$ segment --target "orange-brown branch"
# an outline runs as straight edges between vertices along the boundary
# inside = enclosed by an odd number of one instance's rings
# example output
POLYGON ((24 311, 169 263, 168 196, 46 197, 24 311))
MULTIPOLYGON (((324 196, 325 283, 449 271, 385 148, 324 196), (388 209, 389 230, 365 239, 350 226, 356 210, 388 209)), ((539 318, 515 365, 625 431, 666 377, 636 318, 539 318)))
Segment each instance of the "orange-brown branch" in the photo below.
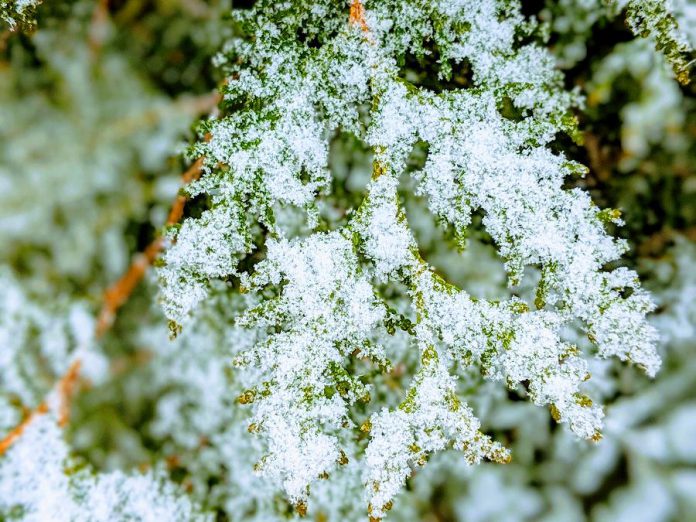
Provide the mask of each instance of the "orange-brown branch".
POLYGON ((350 15, 349 20, 351 24, 355 24, 359 25, 364 32, 369 32, 365 17, 365 10, 361 0, 353 0, 353 1, 350 7, 350 15))
MULTIPOLYGON (((182 218, 185 205, 187 201, 187 197, 183 195, 179 194, 173 203, 167 219, 166 225, 172 225, 178 223, 182 218)), ((182 184, 186 185, 199 178, 200 176, 203 163, 203 157, 200 157, 182 176, 182 184)))
POLYGON ((108 33, 109 9, 109 0, 97 0, 88 29, 88 47, 93 58, 97 58, 101 50, 108 33))
POLYGON ((12 430, 10 432, 0 443, 0 455, 4 454, 9 448, 22 434, 31 421, 37 416, 46 413, 48 410, 48 405, 43 401, 36 409, 29 413, 21 423, 12 430))
MULTIPOLYGON (((118 310, 129 298, 144 276, 147 270, 161 251, 163 243, 161 237, 157 237, 146 248, 143 252, 136 255, 125 274, 105 291, 103 305, 97 319, 96 336, 101 337, 112 325, 118 310)), ((167 225, 172 225, 180 221, 187 200, 186 196, 179 194, 174 200, 166 222, 167 225)), ((182 183, 187 184, 200 176, 203 158, 199 158, 182 176, 182 183)))
POLYGON ((65 426, 68 422, 70 417, 70 407, 71 403, 70 399, 78 381, 80 373, 81 361, 78 359, 73 362, 59 382, 58 387, 60 400, 59 407, 58 425, 61 427, 65 426))

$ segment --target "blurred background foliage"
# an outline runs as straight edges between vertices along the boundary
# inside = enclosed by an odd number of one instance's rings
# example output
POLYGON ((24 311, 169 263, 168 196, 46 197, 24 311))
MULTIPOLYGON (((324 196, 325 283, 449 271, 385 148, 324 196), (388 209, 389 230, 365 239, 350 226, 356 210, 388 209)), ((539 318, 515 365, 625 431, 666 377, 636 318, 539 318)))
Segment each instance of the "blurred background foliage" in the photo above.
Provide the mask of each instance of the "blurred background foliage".
MULTIPOLYGON (((414 475, 392 514, 393 520, 462 521, 696 521, 696 174, 696 82, 678 85, 669 66, 648 41, 634 39, 621 12, 597 0, 523 1, 525 13, 539 21, 538 39, 549 44, 566 76, 567 86, 585 94, 586 106, 577 112, 584 140, 579 145, 560 135, 554 146, 590 167, 588 176, 567 183, 588 189, 598 206, 619 209, 626 224, 614 231, 632 245, 624 263, 638 270, 660 306, 652 318, 662 335, 664 367, 653 383, 630 368, 608 361, 594 364, 593 393, 608 405, 605 439, 593 446, 575 440, 543 411, 514 393, 480 382, 471 403, 486 429, 513 448, 513 463, 466 468, 456 454, 444 453, 414 475)), ((215 88, 223 79, 211 60, 236 30, 228 16, 231 0, 47 0, 36 9, 36 23, 19 32, 0 32, 0 255, 4 293, 15 287, 35 313, 3 341, 4 359, 21 356, 43 361, 44 375, 23 375, 0 392, 0 434, 6 433, 39 400, 62 369, 56 361, 67 350, 41 340, 59 334, 69 339, 72 322, 49 318, 97 310, 104 289, 124 272, 131 258, 150 242, 164 222, 185 165, 178 154, 194 137, 193 128, 198 119, 215 111, 215 88)), ((216 318, 232 316, 237 303, 222 296, 199 313, 196 328, 171 343, 157 306, 155 285, 149 282, 138 289, 99 348, 109 359, 110 373, 81 392, 67 437, 79 455, 101 469, 148 467, 164 458, 171 476, 222 520, 268 520, 291 512, 280 496, 264 487, 252 473, 254 442, 247 438, 245 415, 234 402, 237 393, 224 348, 235 338, 216 318)), ((477 296, 507 296, 503 270, 487 235, 475 221, 467 250, 455 254, 453 236, 433 222, 419 199, 402 191, 423 254, 449 278, 477 296)), ((366 152, 348 136, 337 136, 331 152, 336 191, 351 205, 368 177, 366 152)), ((332 499, 313 516, 317 521, 350 519, 353 508, 332 499)), ((0 302, 6 324, 19 312, 0 302)), ((195 212, 206 202, 192 201, 186 212, 195 212)), ((428 78, 427 69, 412 72, 428 78)))

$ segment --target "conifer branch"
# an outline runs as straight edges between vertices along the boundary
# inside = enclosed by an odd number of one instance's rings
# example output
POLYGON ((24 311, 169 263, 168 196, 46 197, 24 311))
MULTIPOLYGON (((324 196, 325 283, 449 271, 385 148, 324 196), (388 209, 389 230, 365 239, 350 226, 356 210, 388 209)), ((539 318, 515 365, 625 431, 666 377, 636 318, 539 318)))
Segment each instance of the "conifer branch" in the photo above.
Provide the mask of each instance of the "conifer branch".
MULTIPOLYGON (((532 16, 522 0, 314 0, 259 0, 229 13, 229 2, 182 0, 144 7, 134 0, 119 6, 109 0, 76 0, 71 20, 66 9, 47 5, 36 34, 10 40, 6 67, 27 75, 0 86, 12 124, 5 134, 9 161, 0 161, 0 186, 4 186, 3 245, 6 266, 0 266, 0 364, 2 437, 0 448, 0 515, 41 520, 59 512, 65 520, 113 519, 158 520, 287 519, 289 512, 318 520, 381 521, 393 507, 402 518, 427 496, 431 472, 419 473, 409 493, 401 494, 412 476, 442 451, 458 450, 458 460, 445 457, 446 468, 514 460, 505 472, 489 466, 471 474, 517 475, 527 459, 518 446, 547 413, 581 439, 613 438, 633 421, 604 425, 602 399, 616 395, 603 359, 615 357, 654 376, 661 366, 657 333, 672 302, 691 300, 694 291, 659 295, 660 317, 648 319, 656 304, 621 258, 630 243, 610 234, 623 220, 619 210, 597 208, 586 188, 607 189, 600 180, 649 158, 664 139, 680 136, 669 152, 680 164, 670 168, 680 186, 691 154, 684 98, 660 51, 683 77, 693 64, 686 38, 696 37, 684 21, 686 0, 547 0, 544 12, 532 16), (113 459, 117 448, 96 448, 101 430, 118 429, 119 414, 106 412, 99 424, 78 398, 94 382, 100 404, 148 412, 148 423, 135 426, 148 441, 142 454, 149 475, 76 469, 65 427, 70 424, 86 451, 104 450, 113 459), (190 120, 207 111, 180 189, 158 222, 164 225, 130 251, 143 211, 170 182, 132 173, 160 171, 190 120), (475 407, 508 404, 504 388, 539 407, 540 413, 501 428, 497 415, 480 422, 475 407), (616 29, 619 13, 643 39, 619 44, 605 57, 598 57, 593 28, 616 29), (153 269, 158 281, 157 302, 169 324, 169 343, 159 315, 133 313, 138 286, 153 269), (172 512, 169 494, 150 478, 157 475, 181 486, 184 501, 200 502, 209 512, 198 518, 182 504, 172 512), (217 94, 192 92, 214 51, 214 65, 226 79, 217 94), (91 309, 82 296, 99 287, 100 267, 122 267, 91 309), (579 81, 589 96, 588 129, 584 144, 576 115, 584 103, 579 81), (606 131, 620 97, 621 148, 606 131), (133 42, 118 48, 115 29, 132 31, 133 42), (40 303, 40 297, 57 288, 64 288, 58 303, 40 303), (563 135, 585 149, 589 170, 563 135), (102 348, 108 335, 109 350, 130 355, 108 359, 102 348), (568 181, 589 174, 583 188, 568 181), (140 511, 126 508, 130 496, 140 511)), ((0 18, 28 33, 38 0, 0 0, 0 18)), ((673 232, 679 208, 637 252, 645 254, 672 244, 682 249, 691 228, 673 232)), ((671 254, 649 262, 686 267, 695 254, 671 254)), ((631 234, 636 228, 630 202, 621 198, 631 234)), ((686 313, 667 330, 684 331, 686 313)))

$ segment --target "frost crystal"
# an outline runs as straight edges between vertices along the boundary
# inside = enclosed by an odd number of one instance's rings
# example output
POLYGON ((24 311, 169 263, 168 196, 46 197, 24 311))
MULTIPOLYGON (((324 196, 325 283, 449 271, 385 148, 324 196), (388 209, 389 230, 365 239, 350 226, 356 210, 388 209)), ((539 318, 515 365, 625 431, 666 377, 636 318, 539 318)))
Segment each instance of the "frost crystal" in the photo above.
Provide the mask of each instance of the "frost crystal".
POLYGON ((249 307, 237 317, 236 326, 257 339, 234 358, 250 385, 237 399, 253 411, 250 431, 262 434, 267 451, 255 468, 264 476, 281 484, 300 514, 306 510, 312 484, 360 458, 371 518, 382 518, 412 470, 434 452, 454 446, 473 464, 485 458, 505 462, 510 457, 504 448, 479 431, 479 422, 459 392, 468 368, 477 368, 486 378, 523 391, 581 438, 599 439, 603 411, 582 391, 589 374, 585 357, 562 334, 570 327, 580 328, 595 345, 597 355, 633 362, 653 376, 661 364, 655 350, 656 332, 644 319, 654 306, 631 270, 608 268, 627 248, 605 232, 606 223, 622 224, 618 211, 596 209, 586 192, 563 189, 564 180, 585 170, 549 147, 559 132, 577 135, 571 109, 581 102, 575 92, 566 92, 550 53, 525 38, 535 30, 514 1, 354 1, 351 6, 326 0, 310 3, 261 1, 237 18, 251 38, 234 41, 218 60, 230 76, 223 90, 222 116, 201 125, 206 138, 193 147, 191 155, 204 157, 204 175, 187 189, 193 195, 206 195, 211 205, 200 218, 189 218, 169 235, 171 246, 161 259, 162 300, 169 318, 182 324, 201 303, 219 279, 249 297, 249 307), (431 212, 463 241, 476 212, 503 259, 511 287, 517 287, 525 275, 540 273, 535 296, 498 302, 478 299, 442 279, 420 254, 398 192, 403 177, 414 179, 431 212), (339 132, 351 134, 372 150, 372 174, 361 203, 345 210, 336 205, 328 149, 339 132), (429 56, 438 61, 440 82, 450 87, 433 89, 405 75, 400 66, 407 58, 429 56), (406 392, 384 386, 396 360, 414 356, 421 363, 406 392), (423 168, 408 168, 410 155, 419 147, 428 150, 423 168))

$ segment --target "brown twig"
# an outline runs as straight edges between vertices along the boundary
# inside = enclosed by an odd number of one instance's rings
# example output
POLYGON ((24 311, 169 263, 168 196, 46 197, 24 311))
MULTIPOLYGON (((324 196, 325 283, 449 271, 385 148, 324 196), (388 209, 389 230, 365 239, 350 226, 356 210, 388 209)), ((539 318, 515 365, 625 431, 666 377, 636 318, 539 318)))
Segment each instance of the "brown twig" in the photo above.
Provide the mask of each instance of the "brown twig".
POLYGON ((181 7, 191 15, 198 18, 209 18, 214 12, 212 7, 205 2, 201 0, 179 0, 181 7))
POLYGON ((8 435, 0 442, 0 455, 4 454, 9 448, 23 433, 26 428, 34 418, 47 412, 48 408, 46 401, 40 403, 38 407, 28 414, 20 424, 10 431, 8 435))
POLYGON ((70 416, 70 398, 77 384, 80 373, 81 361, 77 358, 70 366, 67 371, 61 379, 58 384, 59 395, 60 399, 58 425, 63 428, 68 423, 70 416))
MULTIPOLYGON (((97 319, 96 336, 101 337, 111 326, 118 310, 128 299, 143 277, 149 267, 154 261, 161 250, 163 245, 161 237, 158 237, 147 246, 143 252, 136 255, 126 273, 105 292, 103 305, 97 319)), ((187 199, 184 195, 178 194, 171 207, 166 224, 173 225, 181 219, 187 199)), ((187 184, 200 176, 203 158, 199 158, 182 176, 182 183, 187 184)))
POLYGON ((98 57, 108 34, 109 6, 109 0, 97 0, 88 29, 88 47, 91 55, 94 59, 98 57))
POLYGON ((353 0, 353 1, 350 7, 350 12, 349 21, 351 24, 355 24, 359 25, 361 29, 365 32, 369 32, 365 17, 365 10, 361 0, 353 0))
POLYGON ((587 131, 584 134, 584 140, 585 148, 588 154, 589 163, 592 170, 595 174, 598 180, 605 182, 611 177, 612 170, 609 155, 596 135, 587 131))
POLYGON ((158 237, 151 243, 146 248, 142 253, 138 253, 134 258, 125 274, 115 283, 106 290, 102 307, 97 318, 96 333, 97 338, 102 337, 106 331, 108 331, 112 325, 117 311, 128 299, 143 277, 147 269, 154 260, 161 249, 161 238, 158 237))
POLYGON ((13 33, 9 30, 5 30, 1 32, 0 33, 0 53, 4 52, 7 46, 7 43, 12 34, 13 33))
POLYGON ((696 241, 696 227, 692 227, 681 229, 673 229, 670 227, 664 227, 663 229, 651 235, 637 246, 637 252, 642 257, 658 257, 663 255, 668 245, 681 235, 691 241, 696 241))
POLYGON ((134 115, 129 115, 115 120, 104 127, 103 132, 111 139, 119 139, 147 126, 153 126, 164 121, 169 114, 184 114, 190 116, 198 116, 212 111, 220 102, 222 98, 219 92, 212 92, 199 96, 183 95, 166 104, 161 105, 139 112, 134 115))

